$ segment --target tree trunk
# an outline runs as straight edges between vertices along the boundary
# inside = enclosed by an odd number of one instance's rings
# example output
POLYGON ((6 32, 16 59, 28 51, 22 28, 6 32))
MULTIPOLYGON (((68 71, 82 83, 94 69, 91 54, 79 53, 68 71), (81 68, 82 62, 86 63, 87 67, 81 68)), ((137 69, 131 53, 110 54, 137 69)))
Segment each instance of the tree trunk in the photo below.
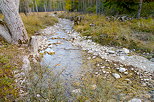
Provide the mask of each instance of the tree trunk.
POLYGON ((96 0, 96 14, 100 13, 99 12, 99 4, 98 0, 96 0))
POLYGON ((15 2, 18 12, 19 10, 19 8, 20 0, 15 0, 15 2))
POLYGON ((0 3, 0 10, 1 10, 3 15, 5 16, 4 20, 6 23, 6 25, 10 32, 11 40, 12 38, 12 43, 17 44, 27 43, 28 39, 27 33, 25 29, 24 25, 22 21, 17 8, 14 0, 1 0, 0 3))
POLYGON ((140 0, 139 5, 137 16, 137 18, 140 18, 142 8, 143 0, 140 0))
POLYGON ((9 43, 13 42, 12 41, 12 39, 9 31, 5 25, 6 24, 1 24, 0 22, 0 32, 1 30, 0 35, 1 36, 9 43))
POLYGON ((31 12, 31 8, 29 6, 29 0, 23 0, 24 12, 24 13, 26 16, 31 12))
POLYGON ((34 0, 36 12, 38 12, 38 6, 36 0, 34 0))
POLYGON ((47 5, 46 4, 48 3, 44 2, 44 12, 47 12, 47 5))

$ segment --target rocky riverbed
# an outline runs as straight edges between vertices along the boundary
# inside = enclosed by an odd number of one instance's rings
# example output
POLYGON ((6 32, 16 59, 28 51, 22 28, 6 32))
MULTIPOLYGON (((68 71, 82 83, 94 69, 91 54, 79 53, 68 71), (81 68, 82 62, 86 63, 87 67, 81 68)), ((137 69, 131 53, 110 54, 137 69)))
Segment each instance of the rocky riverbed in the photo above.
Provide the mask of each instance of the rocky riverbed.
MULTIPOLYGON (((122 81, 118 83, 125 84, 125 86, 129 85, 133 86, 129 88, 134 88, 132 89, 139 92, 134 94, 134 91, 127 92, 122 93, 123 95, 124 100, 130 100, 130 102, 136 102, 135 99, 138 102, 145 101, 150 102, 150 100, 154 100, 153 98, 154 96, 153 90, 154 84, 154 78, 153 74, 154 70, 154 62, 150 61, 149 60, 145 58, 140 56, 134 55, 132 53, 129 49, 123 48, 120 49, 112 47, 102 46, 90 40, 90 37, 83 37, 77 32, 73 30, 73 24, 70 20, 64 19, 59 19, 59 23, 51 27, 49 27, 39 32, 43 35, 48 39, 46 43, 49 45, 46 49, 43 46, 39 49, 45 49, 45 50, 40 50, 41 55, 42 54, 44 53, 42 64, 43 63, 47 65, 56 69, 56 72, 61 71, 64 69, 66 70, 62 73, 62 77, 64 77, 64 80, 67 84, 67 88, 69 95, 68 97, 72 97, 70 92, 74 93, 78 93, 82 92, 82 85, 81 80, 87 78, 89 81, 91 80, 86 77, 87 73, 89 76, 89 73, 93 75, 97 78, 101 76, 106 80, 107 79, 112 81, 109 82, 113 82, 119 80, 121 80, 122 81), (138 82, 138 86, 134 86, 132 84, 137 84, 138 82), (140 92, 138 89, 142 90, 141 94, 139 94, 140 92), (71 87, 74 86, 73 82, 74 84, 75 82, 75 87, 71 87)), ((92 88, 95 90, 97 87, 96 83, 91 83, 92 88)), ((123 90, 123 87, 119 87, 122 88, 123 90)))
MULTIPOLYGON (((65 89, 65 93, 66 99, 70 102, 80 101, 83 102, 92 102, 96 101, 109 102, 114 102, 118 101, 125 102, 129 101, 130 102, 154 102, 154 74, 153 76, 154 68, 154 62, 150 61, 143 57, 132 54, 133 53, 131 50, 124 48, 118 48, 112 47, 102 46, 92 41, 90 37, 83 37, 77 32, 73 30, 73 24, 70 20, 58 18, 60 22, 55 25, 42 30, 41 30, 37 36, 33 36, 31 42, 31 55, 25 56, 23 62, 24 62, 23 69, 26 74, 28 70, 32 70, 30 63, 29 58, 36 64, 39 60, 42 66, 46 66, 50 69, 52 69, 55 74, 60 74, 60 79, 63 79, 62 84, 65 89), (40 56, 42 56, 42 59, 36 59, 40 56)), ((43 79, 39 85, 45 86, 47 79, 43 79)), ((36 98, 41 98, 41 95, 36 93, 36 98)), ((24 92, 23 96, 29 94, 22 91, 21 89, 21 93, 24 92)), ((29 83, 28 80, 24 82, 29 83)), ((45 98, 46 101, 50 99, 45 98)), ((16 80, 19 81, 19 85, 21 80, 16 80)), ((27 89, 34 90, 29 88, 27 89)))

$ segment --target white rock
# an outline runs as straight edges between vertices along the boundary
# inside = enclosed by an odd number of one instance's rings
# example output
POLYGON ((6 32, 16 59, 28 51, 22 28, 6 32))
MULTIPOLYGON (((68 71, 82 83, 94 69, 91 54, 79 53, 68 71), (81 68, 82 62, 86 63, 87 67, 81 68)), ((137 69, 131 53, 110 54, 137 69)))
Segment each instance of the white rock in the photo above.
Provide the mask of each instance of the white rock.
POLYGON ((128 70, 125 68, 120 67, 119 70, 119 72, 124 72, 128 70))
POLYGON ((97 67, 101 65, 99 64, 96 65, 97 67))
POLYGON ((141 99, 135 98, 134 98, 129 101, 127 102, 142 102, 141 99))
POLYGON ((91 84, 91 89, 94 90, 98 87, 97 86, 96 84, 92 85, 91 84))
POLYGON ((129 72, 124 72, 125 75, 129 74, 127 73, 129 72))
POLYGON ((109 54, 115 54, 115 51, 109 50, 111 51, 108 51, 109 54))
POLYGON ((106 73, 106 71, 103 71, 103 73, 106 73))
POLYGON ((153 62, 154 62, 154 58, 151 58, 150 61, 153 62))
POLYGON ((97 75, 100 73, 96 72, 94 73, 97 75))
POLYGON ((90 57, 86 58, 89 60, 92 58, 90 57))
POLYGON ((131 53, 130 52, 128 49, 124 48, 123 49, 124 53, 129 54, 127 53, 131 53))
POLYGON ((92 57, 93 59, 97 57, 95 56, 92 57))
POLYGON ((81 93, 81 89, 76 89, 71 91, 73 92, 71 93, 77 93, 75 94, 80 93, 81 93))
POLYGON ((30 56, 24 56, 23 58, 23 62, 22 69, 28 73, 29 70, 30 72, 31 68, 30 62, 28 58, 30 56))
POLYGON ((113 76, 117 79, 121 78, 119 74, 115 73, 112 73, 113 76))
POLYGON ((120 56, 118 57, 122 60, 125 60, 125 56, 120 56))
POLYGON ((102 69, 106 67, 104 66, 101 67, 102 69))
POLYGON ((38 97, 41 97, 40 94, 35 95, 38 97))

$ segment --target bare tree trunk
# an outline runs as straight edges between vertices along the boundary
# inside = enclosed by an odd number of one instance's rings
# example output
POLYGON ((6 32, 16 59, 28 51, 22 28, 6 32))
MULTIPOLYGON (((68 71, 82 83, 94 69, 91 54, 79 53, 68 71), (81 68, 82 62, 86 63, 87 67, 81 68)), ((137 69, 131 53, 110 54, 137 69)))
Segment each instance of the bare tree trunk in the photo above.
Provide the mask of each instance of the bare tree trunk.
POLYGON ((24 25, 19 14, 18 10, 14 1, 15 0, 0 0, 0 9, 5 17, 4 20, 6 22, 6 26, 7 26, 11 34, 10 35, 12 39, 12 43, 16 44, 21 43, 21 44, 23 43, 27 43, 28 39, 27 33, 25 29, 24 25))
POLYGON ((0 36, 1 36, 9 43, 13 42, 12 41, 12 39, 9 31, 5 25, 5 24, 0 23, 0 36))
POLYGON ((46 4, 48 3, 44 2, 44 12, 47 12, 47 5, 46 4))
POLYGON ((29 6, 29 0, 23 0, 24 12, 24 13, 26 16, 31 12, 31 8, 29 6))
POLYGON ((100 1, 96 0, 96 14, 100 13, 99 12, 99 2, 100 1))
POLYGON ((34 1, 36 12, 38 12, 38 6, 36 0, 34 0, 34 1))
POLYGON ((140 0, 139 5, 137 16, 137 18, 140 18, 142 8, 143 0, 140 0))
POLYGON ((15 0, 15 2, 18 12, 19 10, 19 8, 20 0, 15 0))

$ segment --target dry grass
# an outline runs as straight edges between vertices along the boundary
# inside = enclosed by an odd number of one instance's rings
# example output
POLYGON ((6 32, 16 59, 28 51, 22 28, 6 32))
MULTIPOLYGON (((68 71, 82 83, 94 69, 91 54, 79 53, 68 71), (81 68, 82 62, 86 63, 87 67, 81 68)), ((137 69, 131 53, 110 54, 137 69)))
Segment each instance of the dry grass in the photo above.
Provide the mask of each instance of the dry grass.
MULTIPOLYGON (((32 13, 27 16, 24 16, 26 15, 22 13, 20 14, 24 23, 26 29, 28 33, 29 37, 33 35, 34 35, 35 32, 39 31, 39 30, 44 28, 48 26, 51 26, 58 22, 58 20, 54 17, 50 16, 51 12, 41 12, 37 13, 32 13)), ((1 13, 0 15, 0 19, 3 19, 4 17, 1 13)))
POLYGON ((134 29, 140 32, 150 32, 154 34, 154 19, 150 18, 149 19, 145 19, 133 20, 130 25, 132 29, 134 29))
POLYGON ((62 80, 58 77, 62 74, 60 73, 56 73, 58 74, 53 73, 54 68, 49 68, 45 66, 41 66, 40 63, 31 63, 31 66, 32 68, 26 75, 27 82, 25 83, 26 89, 28 93, 26 96, 19 100, 19 101, 22 100, 24 102, 26 102, 28 100, 31 102, 50 102, 48 101, 57 102, 66 102, 66 98, 64 94, 65 89, 64 88, 62 82, 62 80))
POLYGON ((15 81, 13 80, 15 80, 13 72, 16 69, 20 69, 22 64, 22 63, 21 59, 22 60, 20 55, 26 54, 25 49, 18 49, 20 48, 14 45, 10 45, 6 43, 3 42, 3 45, 0 45, 0 101, 3 102, 10 102, 15 100, 18 96, 18 89, 16 87, 15 81))
POLYGON ((80 16, 81 16, 84 18, 80 24, 79 25, 75 25, 74 28, 77 31, 81 33, 81 35, 86 36, 92 36, 92 40, 99 43, 103 45, 116 46, 121 47, 125 47, 131 49, 136 49, 136 51, 141 52, 152 52, 154 51, 154 47, 150 45, 152 45, 154 41, 154 19, 151 18, 147 19, 135 19, 131 21, 121 22, 117 20, 113 21, 110 21, 106 20, 104 16, 100 16, 93 14, 87 14, 71 13, 66 14, 64 16, 63 14, 59 15, 59 17, 66 18, 74 17, 75 15, 80 16), (95 26, 91 27, 89 25, 91 24, 95 24, 95 26))
POLYGON ((33 35, 33 34, 41 29, 42 29, 48 26, 51 26, 58 22, 58 20, 54 17, 48 15, 51 13, 45 13, 41 12, 43 13, 32 13, 28 16, 26 16, 23 14, 21 14, 21 16, 25 25, 27 31, 29 36, 33 35))
MULTIPOLYGON (((20 70, 20 69, 22 65, 22 60, 21 56, 22 56, 28 53, 27 50, 28 52, 27 48, 22 47, 22 48, 15 45, 13 45, 6 43, 0 36, 0 102, 11 102, 15 100, 18 96, 18 89, 14 88, 16 87, 15 82, 14 74, 13 73, 14 69, 16 69, 20 70)), ((56 18, 49 16, 49 13, 32 13, 31 15, 27 16, 26 16, 23 14, 21 14, 21 16, 25 25, 27 31, 29 36, 31 36, 37 31, 51 25, 56 24, 54 23, 58 22, 56 18)), ((3 19, 3 15, 1 13, 0 15, 0 19, 3 19)))

